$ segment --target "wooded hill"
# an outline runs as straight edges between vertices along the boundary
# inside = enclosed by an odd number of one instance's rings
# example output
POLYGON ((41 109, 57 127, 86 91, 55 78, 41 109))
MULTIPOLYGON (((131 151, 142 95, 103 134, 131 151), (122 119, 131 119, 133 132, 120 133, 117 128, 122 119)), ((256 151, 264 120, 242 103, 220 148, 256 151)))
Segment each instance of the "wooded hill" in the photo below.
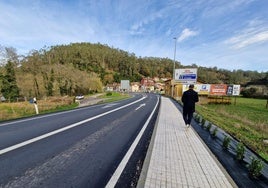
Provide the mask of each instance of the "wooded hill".
MULTIPOLYGON (((6 93, 7 75, 9 74, 7 66, 13 66, 15 74, 14 75, 15 82, 19 89, 19 95, 29 97, 35 96, 40 97, 48 96, 67 95, 86 94, 90 92, 98 92, 102 91, 103 86, 109 83, 118 82, 122 79, 127 79, 131 81, 139 82, 142 77, 147 77, 172 78, 173 60, 166 58, 144 57, 136 57, 135 54, 118 49, 112 48, 106 45, 86 43, 74 43, 67 45, 62 45, 47 47, 37 50, 32 51, 25 57, 19 60, 15 50, 11 53, 5 53, 9 63, 1 66, 0 70, 0 86, 2 94, 6 93)), ((244 85, 257 80, 268 80, 268 72, 264 73, 259 73, 256 71, 249 71, 237 70, 231 71, 223 69, 200 67, 196 65, 191 65, 186 68, 192 67, 198 68, 198 80, 203 83, 213 83, 240 84, 244 85)), ((178 62, 176 62, 176 68, 185 68, 178 62)), ((2 48, 3 55, 3 49, 7 51, 11 48, 2 48)))

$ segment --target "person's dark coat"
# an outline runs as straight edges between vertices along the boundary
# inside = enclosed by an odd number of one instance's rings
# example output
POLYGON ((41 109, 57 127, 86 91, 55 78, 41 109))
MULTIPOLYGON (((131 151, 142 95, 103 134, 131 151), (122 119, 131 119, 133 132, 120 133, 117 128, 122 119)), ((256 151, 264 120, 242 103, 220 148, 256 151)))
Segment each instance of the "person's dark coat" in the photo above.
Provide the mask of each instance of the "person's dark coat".
POLYGON ((198 97, 198 93, 192 89, 188 89, 190 90, 185 91, 182 96, 181 100, 183 103, 183 110, 190 113, 193 112, 195 112, 195 103, 199 101, 198 97))

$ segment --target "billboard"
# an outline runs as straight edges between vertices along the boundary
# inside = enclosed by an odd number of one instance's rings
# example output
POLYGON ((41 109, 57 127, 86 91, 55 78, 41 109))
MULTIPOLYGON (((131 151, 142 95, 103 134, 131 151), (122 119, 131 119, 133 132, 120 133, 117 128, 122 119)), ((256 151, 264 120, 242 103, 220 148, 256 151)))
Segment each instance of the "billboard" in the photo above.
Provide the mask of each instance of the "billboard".
POLYGON ((226 95, 227 91, 227 85, 225 84, 211 84, 210 91, 210 95, 226 95))
POLYGON ((228 85, 227 88, 226 95, 228 95, 229 96, 233 94, 233 85, 228 85))
MULTIPOLYGON (((197 93, 198 92, 199 95, 209 95, 210 91, 210 84, 196 84, 194 85, 194 89, 197 93)), ((189 84, 187 85, 183 85, 183 92, 189 89, 189 84)))
POLYGON ((210 91, 210 84, 197 84, 197 91, 199 95, 209 95, 210 91))
MULTIPOLYGON (((226 96, 224 95, 232 96, 236 96, 240 95, 240 85, 236 85, 216 84, 194 84, 194 90, 200 95, 213 95, 226 96)), ((182 88, 182 92, 184 92, 188 90, 190 84, 184 84, 182 88)))
POLYGON ((175 69, 175 81, 180 83, 187 84, 195 84, 197 79, 197 69, 195 68, 190 68, 188 69, 175 69))
POLYGON ((240 94, 240 85, 233 85, 233 91, 232 95, 235 96, 241 95, 240 94))

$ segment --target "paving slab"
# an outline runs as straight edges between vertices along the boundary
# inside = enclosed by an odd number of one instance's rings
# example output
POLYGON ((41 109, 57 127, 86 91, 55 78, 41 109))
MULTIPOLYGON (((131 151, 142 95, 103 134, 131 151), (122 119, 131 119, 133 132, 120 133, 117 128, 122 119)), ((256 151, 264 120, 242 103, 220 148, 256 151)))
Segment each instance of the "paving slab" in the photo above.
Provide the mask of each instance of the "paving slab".
POLYGON ((152 140, 143 167, 139 182, 137 187, 156 188, 160 187, 175 188, 183 187, 194 188, 198 187, 225 188, 237 187, 233 180, 231 178, 195 132, 191 127, 187 128, 184 123, 182 115, 169 98, 161 97, 161 104, 156 127, 154 131, 152 140))

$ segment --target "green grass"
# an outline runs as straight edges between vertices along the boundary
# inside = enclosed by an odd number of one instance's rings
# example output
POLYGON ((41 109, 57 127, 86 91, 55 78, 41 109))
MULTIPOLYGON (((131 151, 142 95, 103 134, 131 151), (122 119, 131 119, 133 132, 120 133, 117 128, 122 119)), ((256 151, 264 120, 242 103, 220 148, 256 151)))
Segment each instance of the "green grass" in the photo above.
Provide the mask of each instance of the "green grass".
POLYGON ((259 154, 268 161, 268 147, 263 141, 268 139, 268 110, 266 107, 266 100, 258 99, 253 99, 236 97, 236 105, 234 105, 235 98, 232 98, 232 105, 214 104, 200 104, 196 106, 196 111, 204 117, 204 118, 220 127, 233 136, 244 143, 249 147, 259 154))
POLYGON ((61 105, 56 107, 56 108, 48 110, 43 111, 41 114, 49 113, 63 111, 70 110, 75 108, 79 106, 78 105, 77 103, 72 103, 74 104, 66 105, 61 105))
POLYGON ((107 92, 106 95, 99 96, 101 97, 99 98, 103 98, 105 102, 105 103, 117 101, 129 98, 130 97, 129 94, 114 92, 107 92))

